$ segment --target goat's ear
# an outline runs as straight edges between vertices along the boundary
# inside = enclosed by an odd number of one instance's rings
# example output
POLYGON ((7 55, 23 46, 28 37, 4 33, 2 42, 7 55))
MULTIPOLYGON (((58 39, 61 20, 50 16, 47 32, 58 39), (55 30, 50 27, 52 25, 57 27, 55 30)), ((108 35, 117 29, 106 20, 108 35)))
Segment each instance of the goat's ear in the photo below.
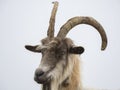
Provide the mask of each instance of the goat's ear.
POLYGON ((25 45, 25 48, 30 51, 35 52, 36 52, 40 53, 42 51, 37 49, 38 45, 34 46, 29 45, 25 45))
POLYGON ((80 46, 73 46, 75 47, 71 47, 69 50, 69 53, 76 54, 82 54, 84 52, 84 48, 80 46))

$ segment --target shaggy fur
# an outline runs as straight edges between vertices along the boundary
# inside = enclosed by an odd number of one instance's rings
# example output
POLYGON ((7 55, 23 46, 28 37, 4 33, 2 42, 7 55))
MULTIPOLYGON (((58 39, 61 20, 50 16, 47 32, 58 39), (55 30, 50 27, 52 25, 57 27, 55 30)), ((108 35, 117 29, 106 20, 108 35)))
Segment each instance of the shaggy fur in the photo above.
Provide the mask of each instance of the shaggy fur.
POLYGON ((80 64, 79 57, 80 56, 76 55, 70 54, 72 55, 69 55, 68 61, 67 65, 68 64, 66 68, 64 69, 64 73, 60 73, 63 72, 61 69, 60 63, 65 63, 63 62, 58 63, 54 71, 49 73, 52 74, 53 74, 54 77, 51 82, 51 90, 82 90, 82 84, 80 80, 80 64), (63 82, 66 78, 67 78, 67 81, 63 82))

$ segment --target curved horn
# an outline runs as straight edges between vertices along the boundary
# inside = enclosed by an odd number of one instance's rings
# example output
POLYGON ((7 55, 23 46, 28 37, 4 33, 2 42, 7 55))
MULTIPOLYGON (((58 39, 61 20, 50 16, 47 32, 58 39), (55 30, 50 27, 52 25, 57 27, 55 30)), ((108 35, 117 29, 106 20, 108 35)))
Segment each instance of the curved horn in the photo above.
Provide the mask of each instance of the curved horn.
POLYGON ((54 6, 52 10, 51 17, 50 18, 49 25, 47 33, 48 38, 50 39, 54 37, 54 31, 55 19, 56 14, 58 6, 58 2, 56 1, 52 3, 54 4, 54 6))
POLYGON ((93 26, 95 29, 96 27, 96 30, 100 33, 102 41, 101 51, 102 50, 104 50, 106 48, 107 44, 107 37, 105 32, 103 28, 100 24, 101 23, 99 23, 94 19, 91 17, 74 17, 70 19, 60 28, 60 30, 57 36, 57 37, 62 38, 64 38, 71 29, 77 25, 82 24, 87 24, 93 26))

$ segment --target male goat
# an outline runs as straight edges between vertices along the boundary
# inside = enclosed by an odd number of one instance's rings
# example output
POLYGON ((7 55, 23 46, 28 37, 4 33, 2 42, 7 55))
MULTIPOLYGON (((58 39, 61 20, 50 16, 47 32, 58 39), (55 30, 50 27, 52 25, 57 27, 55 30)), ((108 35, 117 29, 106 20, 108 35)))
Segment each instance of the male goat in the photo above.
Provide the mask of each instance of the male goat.
POLYGON ((87 24, 93 26, 100 34, 102 41, 101 51, 102 50, 104 50, 106 48, 107 44, 107 39, 106 34, 103 28, 94 18, 90 17, 81 17, 83 16, 74 17, 70 19, 61 27, 59 32, 55 38, 54 35, 54 29, 56 12, 58 7, 58 1, 54 2, 54 6, 52 11, 49 23, 49 25, 47 33, 47 37, 41 40, 42 44, 43 45, 30 46, 32 45, 26 45, 25 48, 31 51, 35 52, 42 53, 42 57, 41 62, 39 66, 36 70, 35 72, 34 79, 37 83, 42 84, 42 90, 83 90, 81 81, 80 76, 81 78, 80 73, 79 54, 81 54, 84 52, 84 48, 81 46, 76 46, 70 38, 66 38, 67 33, 74 27, 77 25, 82 24, 87 24))

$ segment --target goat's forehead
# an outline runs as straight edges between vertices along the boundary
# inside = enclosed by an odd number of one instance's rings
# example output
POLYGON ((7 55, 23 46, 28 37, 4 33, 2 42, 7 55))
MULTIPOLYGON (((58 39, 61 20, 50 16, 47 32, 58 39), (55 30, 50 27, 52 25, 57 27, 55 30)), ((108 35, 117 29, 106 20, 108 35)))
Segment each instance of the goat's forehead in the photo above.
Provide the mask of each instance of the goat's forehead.
POLYGON ((42 45, 46 45, 54 47, 63 46, 67 46, 68 47, 72 45, 73 45, 73 41, 71 39, 67 38, 62 39, 58 38, 54 38, 50 41, 49 42, 48 38, 43 39, 41 41, 42 45))

